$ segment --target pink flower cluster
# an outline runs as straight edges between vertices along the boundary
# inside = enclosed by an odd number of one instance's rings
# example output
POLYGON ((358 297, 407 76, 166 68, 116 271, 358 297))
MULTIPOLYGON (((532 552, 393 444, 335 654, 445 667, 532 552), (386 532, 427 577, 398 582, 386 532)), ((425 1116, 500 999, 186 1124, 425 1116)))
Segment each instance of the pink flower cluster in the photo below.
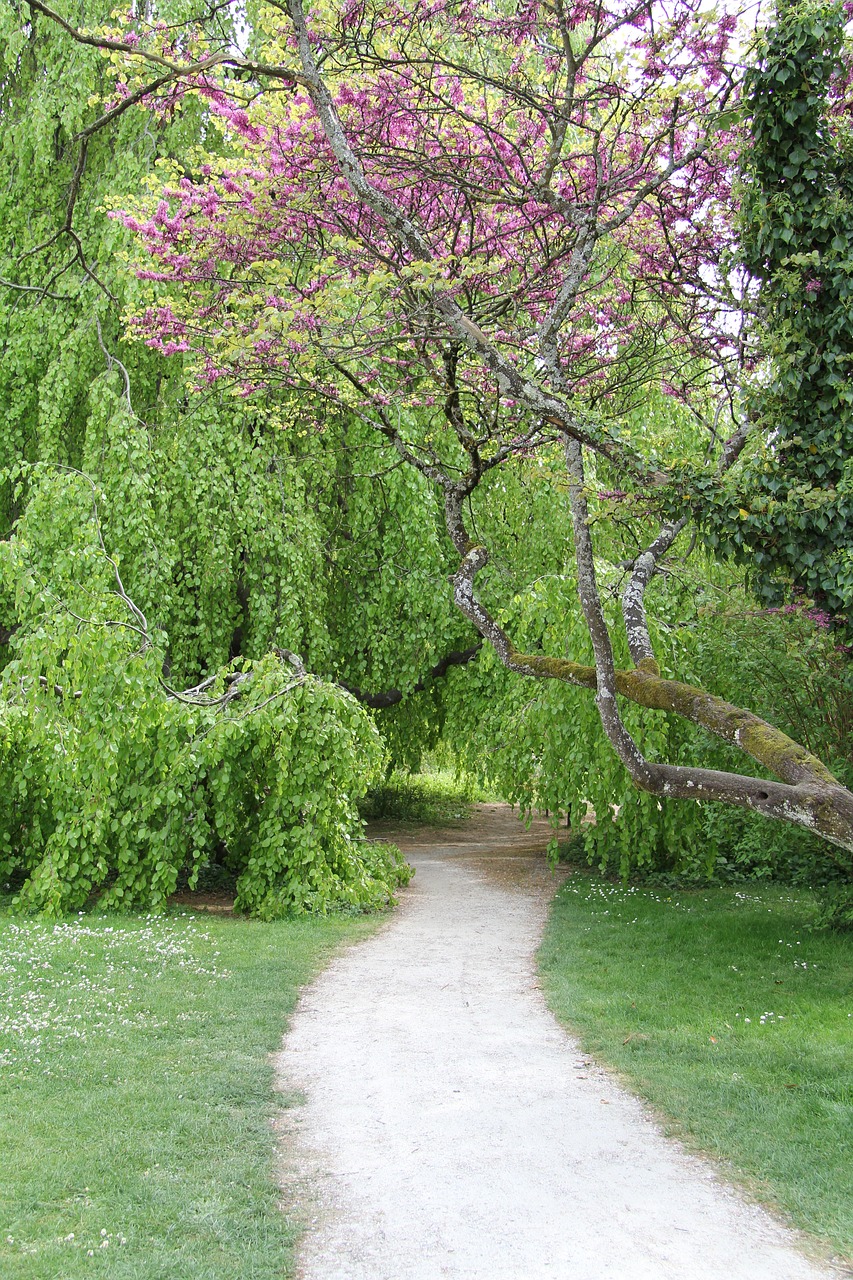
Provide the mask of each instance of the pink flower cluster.
MULTIPOLYGON (((689 399, 692 371, 743 358, 731 324, 732 176, 741 138, 733 126, 708 134, 709 120, 737 102, 738 36, 734 14, 706 17, 700 0, 676 0, 661 13, 625 0, 580 0, 563 8, 523 0, 516 6, 454 0, 347 0, 325 27, 312 26, 312 43, 326 50, 337 115, 367 179, 423 236, 433 260, 427 280, 392 225, 357 197, 335 159, 311 99, 304 90, 256 98, 249 107, 227 79, 208 72, 170 93, 199 93, 242 158, 223 172, 209 164, 164 190, 148 216, 121 215, 150 259, 139 275, 192 301, 192 331, 169 304, 147 309, 135 321, 148 342, 166 353, 196 350, 208 382, 227 375, 249 390, 273 379, 335 391, 337 376, 316 371, 346 366, 378 404, 395 397, 417 407, 442 403, 445 373, 437 348, 444 335, 432 301, 436 288, 450 294, 509 360, 531 369, 538 330, 559 311, 556 341, 563 380, 593 400, 611 396, 630 353, 642 353, 647 379, 670 394, 689 399), (597 248, 581 263, 584 229, 595 223, 597 248)), ((480 402, 499 390, 487 363, 463 357, 457 370, 461 388, 480 402)))

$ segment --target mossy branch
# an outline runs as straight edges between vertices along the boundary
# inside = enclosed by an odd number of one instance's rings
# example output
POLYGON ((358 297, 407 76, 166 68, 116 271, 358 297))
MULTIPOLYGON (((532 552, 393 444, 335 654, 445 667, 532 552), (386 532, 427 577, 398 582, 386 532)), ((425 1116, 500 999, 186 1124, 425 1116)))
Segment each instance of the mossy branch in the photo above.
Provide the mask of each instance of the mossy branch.
MULTIPOLYGON (((643 762, 642 770, 630 770, 633 781, 642 789, 659 796, 728 803, 807 828, 837 847, 853 853, 853 794, 842 786, 821 760, 776 727, 752 713, 698 687, 661 676, 649 662, 638 668, 612 670, 615 693, 640 706, 681 716, 743 751, 777 778, 778 782, 725 771, 643 762)), ((487 639, 506 668, 522 676, 555 679, 597 692, 599 685, 597 668, 566 659, 520 652, 474 594, 474 576, 488 563, 488 552, 483 546, 472 546, 453 579, 455 603, 487 639)), ((838 859, 850 871, 850 859, 838 859)))

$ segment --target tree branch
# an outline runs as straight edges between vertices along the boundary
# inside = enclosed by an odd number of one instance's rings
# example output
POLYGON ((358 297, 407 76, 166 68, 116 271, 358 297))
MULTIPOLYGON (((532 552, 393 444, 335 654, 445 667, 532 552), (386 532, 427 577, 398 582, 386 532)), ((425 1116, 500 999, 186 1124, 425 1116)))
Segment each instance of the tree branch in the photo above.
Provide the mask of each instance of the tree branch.
POLYGON ((644 602, 645 592, 653 576, 659 560, 671 547, 678 535, 688 523, 688 516, 665 526, 651 545, 636 558, 622 595, 622 610, 630 653, 635 664, 656 674, 660 674, 649 632, 644 602))
MULTIPOLYGON (((583 500, 575 494, 576 543, 580 534, 586 615, 596 653, 596 666, 589 666, 570 660, 521 652, 476 596, 474 579, 490 560, 486 547, 461 541, 467 537, 460 513, 448 499, 448 523, 454 542, 463 552, 459 568, 453 578, 454 603, 491 645, 504 667, 520 676, 555 679, 594 691, 605 731, 637 786, 658 796, 722 802, 754 810, 764 816, 787 821, 815 832, 833 845, 853 853, 853 796, 810 751, 746 708, 740 708, 696 686, 662 677, 647 664, 628 671, 614 668, 609 638, 590 568, 591 542, 584 538, 583 500), (645 708, 679 715, 742 751, 782 781, 778 782, 722 771, 653 763, 644 758, 620 719, 615 694, 645 708)), ((572 483, 576 491, 580 486, 574 461, 572 483)), ((838 860, 849 871, 849 861, 838 860)))
POLYGON ((426 677, 421 677, 407 693, 395 688, 380 693, 372 694, 364 691, 343 681, 338 681, 339 686, 351 694, 360 702, 373 709, 385 709, 400 703, 404 697, 425 690, 432 681, 444 677, 451 667, 465 665, 478 655, 482 647, 482 640, 467 649, 450 652, 431 668, 426 677))
MULTIPOLYGON (((430 290, 433 305, 451 332, 476 353, 494 378, 501 393, 519 401, 540 420, 581 441, 648 485, 661 485, 670 482, 665 473, 650 471, 642 457, 603 427, 582 419, 577 409, 535 383, 506 358, 481 329, 461 308, 449 291, 432 286, 430 290)), ((321 122, 327 140, 347 184, 357 199, 381 218, 392 235, 416 262, 430 263, 434 259, 429 242, 393 200, 371 184, 349 143, 331 95, 318 69, 300 0, 288 0, 288 9, 296 34, 305 83, 321 122)))
POLYGON ((611 640, 601 604, 597 584, 587 504, 584 488, 584 470, 581 444, 572 439, 566 439, 566 454, 578 581, 578 595, 593 647, 596 677, 596 704, 604 731, 636 785, 645 790, 652 790, 654 782, 652 769, 624 724, 616 700, 615 670, 611 640))

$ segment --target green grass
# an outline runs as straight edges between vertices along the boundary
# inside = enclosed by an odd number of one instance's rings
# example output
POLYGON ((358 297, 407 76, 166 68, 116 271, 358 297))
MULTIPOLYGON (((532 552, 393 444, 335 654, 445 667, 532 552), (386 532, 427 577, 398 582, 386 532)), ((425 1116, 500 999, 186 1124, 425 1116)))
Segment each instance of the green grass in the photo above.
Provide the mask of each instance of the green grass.
POLYGON ((808 892, 767 886, 683 891, 624 888, 584 872, 575 872, 557 895, 539 957, 547 999, 558 1016, 579 1033, 586 1050, 615 1069, 670 1122, 670 1130, 726 1163, 730 1172, 801 1228, 829 1242, 843 1257, 853 1255, 853 937, 808 931, 815 904, 808 892))
POLYGON ((169 917, 82 917, 57 925, 0 917, 0 1274, 7 1280, 67 1280, 97 1276, 125 1280, 279 1280, 289 1272, 295 1229, 278 1207, 271 1119, 276 1107, 270 1053, 280 1041, 299 989, 339 943, 369 933, 377 919, 337 918, 264 923, 187 914, 169 917))
POLYGON ((362 817, 369 821, 386 820, 404 824, 451 825, 467 819, 471 813, 473 802, 484 799, 494 799, 472 781, 447 770, 436 770, 417 774, 398 771, 380 785, 370 790, 360 806, 362 817))

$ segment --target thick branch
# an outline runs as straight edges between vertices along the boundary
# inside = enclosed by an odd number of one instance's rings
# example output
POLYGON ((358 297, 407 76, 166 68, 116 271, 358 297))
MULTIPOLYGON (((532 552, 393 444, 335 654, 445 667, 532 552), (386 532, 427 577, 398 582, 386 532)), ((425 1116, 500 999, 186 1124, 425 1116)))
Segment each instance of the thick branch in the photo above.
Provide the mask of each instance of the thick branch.
POLYGON ((725 442, 718 463, 717 474, 721 475, 731 467, 740 455, 747 442, 750 433, 755 425, 749 420, 745 420, 725 442))
MULTIPOLYGON (((853 851, 853 795, 843 787, 820 760, 780 730, 745 708, 740 708, 700 688, 638 669, 614 671, 615 692, 637 705, 682 716, 743 751, 782 780, 782 784, 718 771, 655 765, 656 776, 649 790, 661 795, 708 800, 713 799, 748 807, 768 816, 804 825, 838 846, 853 851)), ((596 667, 511 649, 508 666, 521 674, 561 680, 577 686, 595 689, 597 685, 596 667)))
POLYGON ((541 356, 550 372, 558 377, 557 385, 561 387, 562 381, 557 354, 557 338, 562 326, 575 303, 581 283, 589 268, 594 250, 599 238, 599 231, 593 219, 589 219, 581 227, 559 295, 539 328, 538 335, 541 356))
MULTIPOLYGON (((649 669, 612 670, 612 691, 640 706, 679 715, 743 751, 780 779, 781 783, 722 771, 657 764, 640 758, 631 774, 636 784, 655 795, 706 801, 715 800, 752 809, 767 817, 789 821, 812 830, 836 846, 853 852, 853 797, 818 759, 790 737, 749 710, 735 706, 699 687, 664 678, 649 669)), ((489 560, 487 548, 470 544, 452 581, 456 605, 492 646, 505 667, 521 676, 557 679, 579 687, 598 691, 601 679, 596 667, 558 658, 520 652, 475 595, 475 577, 489 560)), ((635 745, 628 736, 628 750, 635 745)))
POLYGON ((426 677, 420 678, 407 694, 395 688, 379 693, 372 694, 364 691, 343 681, 337 682, 341 687, 351 694, 360 702, 373 709, 385 709, 400 703, 404 697, 423 691, 432 681, 444 677, 451 667, 465 665, 476 657, 482 647, 482 641, 465 650, 450 652, 431 668, 426 677))

